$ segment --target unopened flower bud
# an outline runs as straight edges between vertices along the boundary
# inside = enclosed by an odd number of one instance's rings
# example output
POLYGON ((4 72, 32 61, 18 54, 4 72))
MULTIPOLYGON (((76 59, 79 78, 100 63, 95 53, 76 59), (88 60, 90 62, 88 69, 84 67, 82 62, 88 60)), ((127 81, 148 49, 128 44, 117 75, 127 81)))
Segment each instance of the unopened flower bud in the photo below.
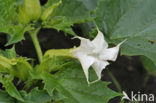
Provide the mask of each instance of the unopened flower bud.
POLYGON ((40 17, 41 13, 41 8, 40 1, 38 0, 24 0, 24 7, 25 11, 31 20, 36 20, 40 17))
POLYGON ((55 8, 59 6, 62 2, 62 0, 60 0, 60 1, 47 8, 46 8, 41 17, 41 20, 44 21, 52 14, 55 8))

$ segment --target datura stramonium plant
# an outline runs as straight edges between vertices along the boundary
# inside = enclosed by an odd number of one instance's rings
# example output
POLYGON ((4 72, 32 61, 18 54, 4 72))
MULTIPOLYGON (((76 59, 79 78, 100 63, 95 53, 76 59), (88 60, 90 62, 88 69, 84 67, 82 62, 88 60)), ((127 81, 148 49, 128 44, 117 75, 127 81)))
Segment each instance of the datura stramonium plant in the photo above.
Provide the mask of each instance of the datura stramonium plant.
POLYGON ((83 37, 78 37, 78 36, 74 38, 77 38, 81 40, 80 46, 72 50, 71 51, 72 55, 79 60, 81 64, 87 80, 88 84, 94 83, 100 80, 101 78, 101 74, 102 70, 106 68, 107 65, 109 65, 109 62, 107 61, 115 61, 117 58, 119 50, 120 45, 125 41, 125 40, 117 45, 116 47, 108 48, 108 43, 105 41, 104 36, 102 32, 98 30, 98 33, 94 40, 90 41, 89 39, 81 38, 83 37), (91 66, 92 66, 95 71, 98 78, 97 80, 90 82, 89 80, 88 71, 91 66))

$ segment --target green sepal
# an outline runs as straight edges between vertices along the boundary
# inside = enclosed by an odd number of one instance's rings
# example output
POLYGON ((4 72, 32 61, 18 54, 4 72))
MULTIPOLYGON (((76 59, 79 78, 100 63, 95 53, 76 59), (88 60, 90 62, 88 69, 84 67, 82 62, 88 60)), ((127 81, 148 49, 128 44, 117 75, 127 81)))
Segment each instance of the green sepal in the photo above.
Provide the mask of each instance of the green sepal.
POLYGON ((28 24, 30 21, 30 19, 24 8, 20 5, 19 4, 19 9, 18 18, 18 22, 24 24, 28 24))
POLYGON ((2 56, 0 56, 0 72, 3 73, 9 73, 10 70, 9 69, 11 68, 11 64, 12 64, 10 60, 2 56))
POLYGON ((44 21, 47 19, 48 19, 49 16, 53 13, 54 9, 58 7, 62 2, 62 0, 60 0, 60 1, 52 5, 44 10, 41 16, 41 20, 44 21))
POLYGON ((29 71, 33 70, 32 69, 31 65, 29 64, 25 58, 17 58, 9 59, 5 57, 1 56, 0 57, 0 72, 4 74, 9 74, 13 76, 14 77, 16 77, 23 81, 28 80, 29 76, 29 71))
POLYGON ((41 8, 40 1, 38 0, 24 0, 24 7, 25 11, 31 20, 36 20, 40 17, 41 13, 41 8))
POLYGON ((33 70, 32 69, 31 65, 27 62, 28 61, 23 58, 18 58, 20 59, 13 59, 12 62, 13 63, 12 66, 11 70, 13 71, 13 75, 21 80, 25 81, 29 79, 29 71, 33 70))
POLYGON ((72 54, 69 52, 73 49, 51 49, 53 50, 48 50, 45 54, 43 58, 43 60, 38 69, 39 72, 53 72, 61 69, 66 65, 70 64, 71 62, 69 61, 73 60, 72 54))
POLYGON ((48 57, 46 56, 53 57, 54 55, 57 56, 67 56, 65 57, 69 56, 67 57, 72 57, 72 55, 71 50, 73 49, 50 49, 52 50, 48 50, 44 55, 44 57, 48 57))

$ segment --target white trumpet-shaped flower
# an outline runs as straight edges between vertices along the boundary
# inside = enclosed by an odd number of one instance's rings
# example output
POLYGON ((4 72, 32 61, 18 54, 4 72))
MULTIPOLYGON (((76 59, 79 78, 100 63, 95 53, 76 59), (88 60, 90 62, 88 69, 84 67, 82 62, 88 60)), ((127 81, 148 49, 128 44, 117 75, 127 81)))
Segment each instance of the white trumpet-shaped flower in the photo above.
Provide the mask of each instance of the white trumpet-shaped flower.
POLYGON ((102 32, 98 30, 98 33, 94 40, 90 41, 91 40, 80 37, 76 37, 74 38, 79 38, 81 41, 80 46, 72 50, 71 52, 75 58, 77 58, 80 62, 82 66, 83 70, 87 80, 88 84, 93 83, 101 79, 101 73, 103 69, 105 69, 106 66, 109 65, 108 59, 110 61, 115 61, 118 55, 120 45, 124 42, 124 41, 120 43, 115 47, 111 48, 108 48, 108 44, 107 43, 104 39, 104 36, 102 32), (97 75, 98 79, 92 82, 89 82, 88 71, 88 70, 90 67, 91 65, 95 71, 97 75))

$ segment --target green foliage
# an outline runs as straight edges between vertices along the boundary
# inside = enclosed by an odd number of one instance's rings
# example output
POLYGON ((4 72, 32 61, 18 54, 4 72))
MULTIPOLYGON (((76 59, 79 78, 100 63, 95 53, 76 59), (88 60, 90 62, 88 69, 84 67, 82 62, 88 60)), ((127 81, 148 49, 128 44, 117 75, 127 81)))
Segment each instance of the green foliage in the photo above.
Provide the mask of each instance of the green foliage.
MULTIPOLYGON (((20 58, 14 57, 9 59, 5 57, 1 56, 0 57, 0 70, 2 74, 0 76, 0 81, 5 89, 7 93, 4 95, 8 95, 12 103, 16 103, 13 101, 17 101, 17 103, 45 103, 53 101, 65 102, 70 103, 102 103, 102 102, 107 103, 110 99, 115 97, 117 96, 121 96, 121 94, 116 92, 112 90, 107 87, 109 83, 109 82, 100 82, 90 85, 88 85, 82 69, 79 63, 69 55, 70 49, 64 50, 63 49, 58 52, 56 52, 60 50, 50 50, 46 52, 42 63, 34 68, 26 61, 29 60, 21 57, 18 57, 20 58), (15 84, 14 85, 13 81, 15 77, 19 79, 19 83, 23 81, 26 83, 22 90, 17 90, 19 89, 15 86, 19 84, 15 84), (43 80, 43 86, 37 83, 41 80, 43 80), (33 85, 34 89, 32 89, 28 94, 27 92, 33 85), (41 91, 37 88, 34 87, 40 87, 41 91), (51 73, 51 72, 57 72, 52 74, 51 73)), ((5 101, 5 96, 2 96, 2 100, 5 101)), ((92 73, 94 74, 93 70, 92 72, 92 73)), ((95 78, 97 77, 93 77, 91 78, 95 78)), ((8 54, 10 53, 9 51, 8 54)))
POLYGON ((54 9, 58 7, 62 2, 62 0, 60 0, 60 1, 56 3, 45 9, 42 15, 41 16, 41 20, 44 21, 47 19, 48 19, 49 16, 53 13, 54 9))
POLYGON ((29 74, 29 71, 33 69, 32 68, 30 64, 29 64, 25 58, 16 58, 10 59, 10 60, 2 56, 0 56, 0 65, 1 69, 0 67, 1 73, 9 73, 13 76, 17 77, 22 80, 24 80, 28 79, 29 75, 28 77, 29 74))
MULTIPOLYGON (((37 68, 37 72, 32 72, 31 75, 33 79, 43 80, 44 85, 45 84, 43 88, 52 96, 55 101, 61 101, 67 103, 96 103, 107 103, 110 99, 115 97, 117 96, 121 96, 121 94, 119 93, 117 93, 109 89, 107 86, 110 83, 108 82, 100 82, 90 85, 87 84, 86 79, 79 63, 73 58, 71 58, 69 54, 70 50, 63 49, 61 50, 50 50, 45 53, 43 61, 37 68), (52 72, 54 72, 54 71, 57 73, 53 74, 49 74, 52 72), (57 72, 55 71, 59 71, 60 72, 57 72), (83 95, 82 93, 83 91, 83 95)), ((94 79, 96 78, 95 74, 93 78, 93 76, 94 72, 92 71, 90 75, 92 75, 92 79, 94 79)))
POLYGON ((14 47, 11 49, 7 49, 4 51, 5 50, 0 50, 0 55, 10 59, 17 57, 16 56, 15 48, 14 47))
POLYGON ((8 45, 11 44, 15 43, 23 39, 24 38, 20 36, 23 35, 24 29, 23 29, 24 27, 20 25, 16 25, 17 19, 17 11, 16 13, 17 5, 17 0, 0 0, 1 4, 0 2, 0 9, 1 7, 0 12, 0 32, 6 33, 10 35, 10 39, 8 45))
POLYGON ((20 102, 20 101, 17 103, 46 103, 51 101, 51 98, 48 93, 44 90, 38 90, 38 88, 33 88, 35 89, 32 89, 30 93, 25 93, 27 92, 23 91, 20 92, 23 98, 24 98, 24 102, 20 102))
POLYGON ((10 97, 7 92, 0 90, 0 102, 3 103, 15 103, 15 102, 14 98, 10 97))
MULTIPOLYGON (((37 93, 35 94, 35 91, 32 91, 32 94, 26 95, 26 93, 21 95, 21 94, 17 89, 14 83, 13 82, 13 81, 15 77, 19 79, 19 81, 27 81, 30 77, 29 73, 32 69, 31 65, 25 60, 27 59, 22 58, 18 58, 8 59, 4 57, 0 56, 0 73, 1 71, 0 77, 0 81, 5 89, 6 92, 12 97, 19 101, 23 103, 23 102, 26 103, 28 102, 25 102, 25 98, 29 100, 33 99, 31 100, 33 101, 34 97, 30 98, 30 95, 34 94, 32 95, 37 95, 37 93), (23 95, 24 97, 24 98, 22 97, 23 95)), ((39 94, 38 95, 46 95, 45 92, 41 91, 38 91, 39 94)), ((45 97, 43 98, 40 98, 40 100, 43 99, 42 101, 43 101, 45 97)), ((5 98, 1 98, 4 99, 5 101, 5 98)), ((46 97, 47 99, 48 97, 48 96, 46 97)), ((36 88, 35 90, 37 91, 36 88)))
POLYGON ((156 64, 156 46, 155 39, 156 41, 155 27, 156 23, 155 20, 156 16, 155 11, 155 5, 156 1, 154 0, 149 0, 151 1, 145 0, 99 0, 99 2, 95 12, 96 18, 95 16, 95 21, 99 28, 104 31, 104 32, 107 37, 108 38, 113 41, 118 40, 120 41, 127 37, 128 39, 124 44, 121 49, 121 54, 124 55, 132 56, 137 55, 143 55, 149 58, 153 61, 154 64, 156 64))
POLYGON ((0 31, 3 32, 9 33, 10 29, 12 29, 14 25, 12 24, 15 23, 16 23, 16 17, 17 15, 15 6, 17 1, 18 0, 6 0, 8 1, 4 0, 0 0, 1 4, 0 2, 0 9, 1 7, 0 13, 1 17, 0 15, 0 23, 1 21, 0 26, 0 31))
MULTIPOLYGON (((59 31, 60 30, 64 31, 66 33, 70 34, 75 35, 75 34, 72 29, 71 26, 73 26, 73 24, 77 23, 81 23, 86 22, 90 20, 91 20, 90 13, 90 11, 85 7, 83 3, 76 0, 72 0, 72 2, 69 0, 62 0, 62 3, 55 9, 57 10, 54 10, 49 20, 45 23, 45 27, 48 28, 53 28, 59 31)), ((46 3, 45 8, 48 8, 49 7, 55 3, 53 0, 49 0, 47 4, 46 3)))
POLYGON ((60 100, 66 103, 106 103, 112 98, 116 96, 121 96, 121 94, 115 92, 109 89, 107 86, 110 83, 106 82, 100 82, 93 84, 89 86, 86 81, 86 79, 80 65, 74 60, 71 61, 72 63, 63 67, 65 68, 61 70, 53 75, 47 72, 38 73, 34 72, 31 74, 33 79, 36 79, 43 80, 44 85, 44 89, 57 101, 57 100, 61 101, 60 100))
POLYGON ((12 82, 14 79, 14 77, 18 77, 21 80, 27 80, 29 76, 29 72, 32 68, 28 62, 24 59, 23 58, 19 58, 15 59, 16 58, 10 59, 8 59, 4 57, 0 56, 0 73, 1 71, 0 77, 0 81, 3 85, 3 86, 10 96, 11 96, 17 99, 17 100, 24 101, 18 90, 17 90, 15 86, 12 82))
POLYGON ((31 90, 30 93, 26 93, 25 91, 20 91, 20 93, 23 99, 23 102, 22 101, 18 101, 15 99, 9 96, 7 92, 1 90, 0 93, 0 102, 2 103, 47 103, 48 102, 49 103, 51 100, 51 98, 48 93, 44 90, 38 90, 38 88, 35 88, 31 90))
POLYGON ((12 84, 13 77, 10 75, 0 75, 0 82, 4 85, 2 86, 6 89, 4 90, 7 91, 10 96, 16 98, 17 100, 24 101, 20 94, 13 83, 12 84))
POLYGON ((31 30, 33 28, 29 26, 30 25, 25 26, 21 24, 18 25, 14 25, 10 31, 9 33, 8 31, 9 37, 10 35, 10 38, 7 44, 5 45, 10 45, 18 42, 25 39, 24 37, 24 33, 27 31, 31 30))
POLYGON ((1 6, 0 13, 0 23, 1 21, 0 28, 0 32, 3 32, 9 34, 10 38, 8 43, 5 45, 8 45, 16 43, 24 39, 24 33, 33 29, 35 28, 33 27, 41 28, 39 27, 49 28, 53 28, 59 31, 60 30, 64 31, 64 32, 72 35, 76 35, 73 31, 71 27, 72 26, 76 23, 82 23, 91 20, 90 13, 90 11, 83 5, 85 4, 79 1, 75 0, 73 0, 71 3, 70 0, 63 0, 61 4, 61 6, 59 1, 58 0, 54 1, 55 0, 49 0, 45 6, 41 7, 39 1, 40 0, 25 0, 22 2, 21 0, 20 2, 17 0, 10 0, 4 1, 6 0, 1 0, 0 3, 1 1, 0 8, 1 6), (43 20, 42 23, 39 23, 40 18, 41 19, 43 20), (41 15, 41 8, 43 12, 41 15))
POLYGON ((98 1, 99 0, 78 0, 76 1, 81 1, 86 7, 88 10, 94 10, 92 9, 96 8, 98 1))
POLYGON ((140 58, 142 62, 144 67, 150 75, 152 75, 156 76, 156 67, 152 61, 146 57, 144 56, 140 56, 140 58))
MULTIPOLYGON (((73 24, 82 24, 81 27, 85 35, 89 37, 94 37, 96 33, 95 24, 102 30, 107 40, 111 43, 116 44, 121 41, 127 38, 127 41, 122 45, 121 50, 121 54, 131 56, 138 55, 142 55, 141 59, 144 66, 150 74, 155 75, 156 73, 156 28, 155 30, 156 22, 155 20, 156 16, 156 1, 154 0, 61 0, 50 0, 43 6, 41 6, 39 0, 0 0, 0 32, 4 33, 9 34, 9 40, 6 45, 14 44, 24 39, 24 34, 28 31, 35 42, 35 46, 40 53, 41 56, 42 54, 37 38, 38 31, 42 28, 53 28, 71 35, 76 35, 72 28, 73 24), (34 34, 35 36, 31 35, 34 34)), ((106 103, 112 98, 118 96, 122 96, 121 93, 118 93, 108 88, 109 82, 104 82, 100 81, 91 85, 87 84, 82 68, 77 60, 73 58, 70 49, 66 50, 65 49, 57 50, 50 50, 46 52, 42 60, 42 56, 40 61, 42 61, 39 65, 31 65, 28 58, 20 57, 16 57, 15 47, 11 48, 13 49, 0 50, 0 82, 5 90, 0 90, 0 103, 49 103, 53 102, 66 103, 106 103), (24 85, 21 90, 18 87, 22 82, 24 85), (16 79, 18 79, 16 84, 16 79)), ((92 79, 97 78, 92 70, 90 74, 92 79)))

